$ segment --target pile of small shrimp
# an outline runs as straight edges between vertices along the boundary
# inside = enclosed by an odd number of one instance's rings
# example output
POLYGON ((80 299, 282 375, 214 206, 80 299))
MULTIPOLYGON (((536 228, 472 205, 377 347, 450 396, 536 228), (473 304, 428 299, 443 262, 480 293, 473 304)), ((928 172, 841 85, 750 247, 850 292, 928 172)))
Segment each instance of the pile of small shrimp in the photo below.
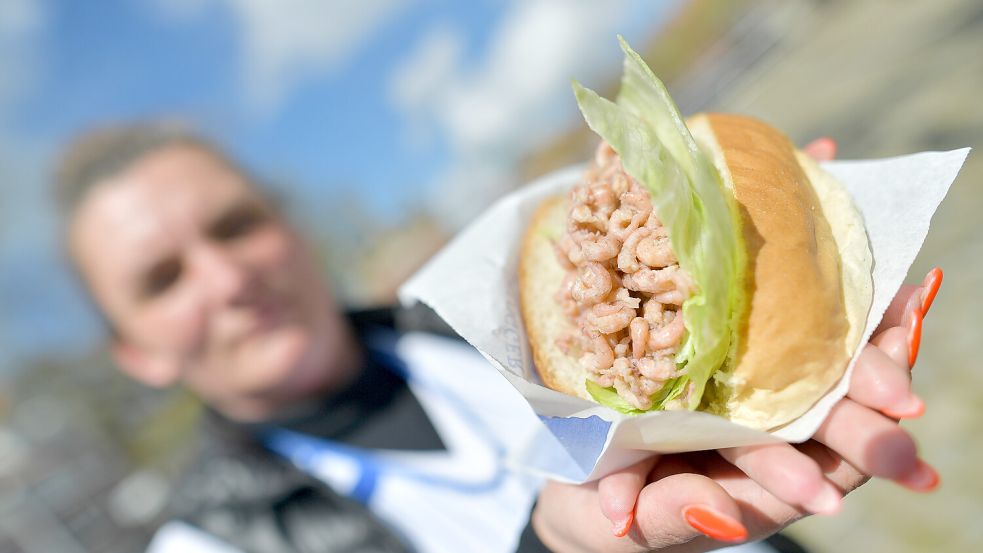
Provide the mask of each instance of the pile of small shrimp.
POLYGON ((591 371, 590 378, 602 387, 614 387, 621 397, 638 409, 652 408, 651 396, 661 389, 666 381, 678 375, 674 359, 685 333, 681 305, 693 292, 692 280, 679 266, 665 229, 653 210, 649 193, 623 170, 620 159, 607 143, 602 142, 595 155, 595 160, 583 179, 570 193, 566 232, 555 244, 558 257, 568 271, 557 296, 568 315, 575 319, 580 333, 559 338, 557 345, 570 355, 581 352, 591 371))

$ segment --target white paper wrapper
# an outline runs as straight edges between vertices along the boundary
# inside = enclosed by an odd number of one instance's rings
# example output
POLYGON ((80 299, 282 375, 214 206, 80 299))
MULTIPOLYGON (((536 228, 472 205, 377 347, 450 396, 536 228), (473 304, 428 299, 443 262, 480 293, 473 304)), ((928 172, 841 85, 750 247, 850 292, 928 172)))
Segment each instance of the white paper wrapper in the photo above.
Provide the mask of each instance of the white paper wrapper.
POLYGON ((969 148, 947 152, 928 152, 887 159, 831 162, 822 166, 845 185, 864 219, 873 257, 873 301, 861 342, 842 380, 802 417, 770 434, 739 426, 717 416, 699 412, 667 411, 631 416, 542 387, 536 374, 518 305, 517 278, 518 252, 527 223, 543 198, 569 190, 581 176, 584 167, 571 167, 548 175, 502 199, 468 227, 401 288, 399 297, 404 304, 420 301, 428 305, 488 359, 510 381, 544 423, 543 432, 515 462, 552 478, 574 482, 593 480, 632 463, 654 451, 666 453, 701 450, 780 441, 799 442, 810 439, 836 402, 845 395, 854 363, 904 279, 927 234, 932 217, 969 153, 969 148))

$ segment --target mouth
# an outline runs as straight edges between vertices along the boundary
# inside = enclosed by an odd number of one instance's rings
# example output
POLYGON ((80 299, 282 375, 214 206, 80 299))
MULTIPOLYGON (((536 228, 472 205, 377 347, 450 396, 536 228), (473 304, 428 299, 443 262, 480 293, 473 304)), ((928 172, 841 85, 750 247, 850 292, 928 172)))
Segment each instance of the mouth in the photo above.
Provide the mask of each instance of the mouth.
POLYGON ((286 325, 292 318, 289 316, 290 310, 283 302, 271 301, 265 301, 256 305, 251 309, 250 320, 244 333, 243 338, 247 339, 262 336, 274 331, 286 325))

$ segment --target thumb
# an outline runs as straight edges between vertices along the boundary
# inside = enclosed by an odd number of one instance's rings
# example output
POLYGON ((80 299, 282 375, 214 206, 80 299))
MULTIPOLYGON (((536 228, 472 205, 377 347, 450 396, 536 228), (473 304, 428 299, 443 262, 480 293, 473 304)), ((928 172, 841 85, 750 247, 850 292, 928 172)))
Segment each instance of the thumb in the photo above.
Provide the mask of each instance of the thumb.
POLYGON ((688 542, 695 538, 705 536, 720 542, 736 543, 747 540, 748 533, 741 521, 741 512, 735 500, 716 482, 702 475, 690 473, 681 473, 665 477, 645 487, 639 496, 635 512, 635 524, 632 537, 650 547, 657 548, 688 542))

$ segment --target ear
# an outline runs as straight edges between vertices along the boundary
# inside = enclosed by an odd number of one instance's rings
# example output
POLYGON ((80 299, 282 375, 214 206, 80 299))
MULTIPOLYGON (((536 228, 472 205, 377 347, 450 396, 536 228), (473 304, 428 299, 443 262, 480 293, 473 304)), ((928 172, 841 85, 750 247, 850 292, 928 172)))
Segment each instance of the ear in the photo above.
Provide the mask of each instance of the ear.
POLYGON ((121 338, 115 338, 111 345, 111 354, 121 371, 144 384, 156 388, 164 388, 174 385, 178 380, 181 372, 179 363, 174 359, 162 354, 149 351, 121 338))

